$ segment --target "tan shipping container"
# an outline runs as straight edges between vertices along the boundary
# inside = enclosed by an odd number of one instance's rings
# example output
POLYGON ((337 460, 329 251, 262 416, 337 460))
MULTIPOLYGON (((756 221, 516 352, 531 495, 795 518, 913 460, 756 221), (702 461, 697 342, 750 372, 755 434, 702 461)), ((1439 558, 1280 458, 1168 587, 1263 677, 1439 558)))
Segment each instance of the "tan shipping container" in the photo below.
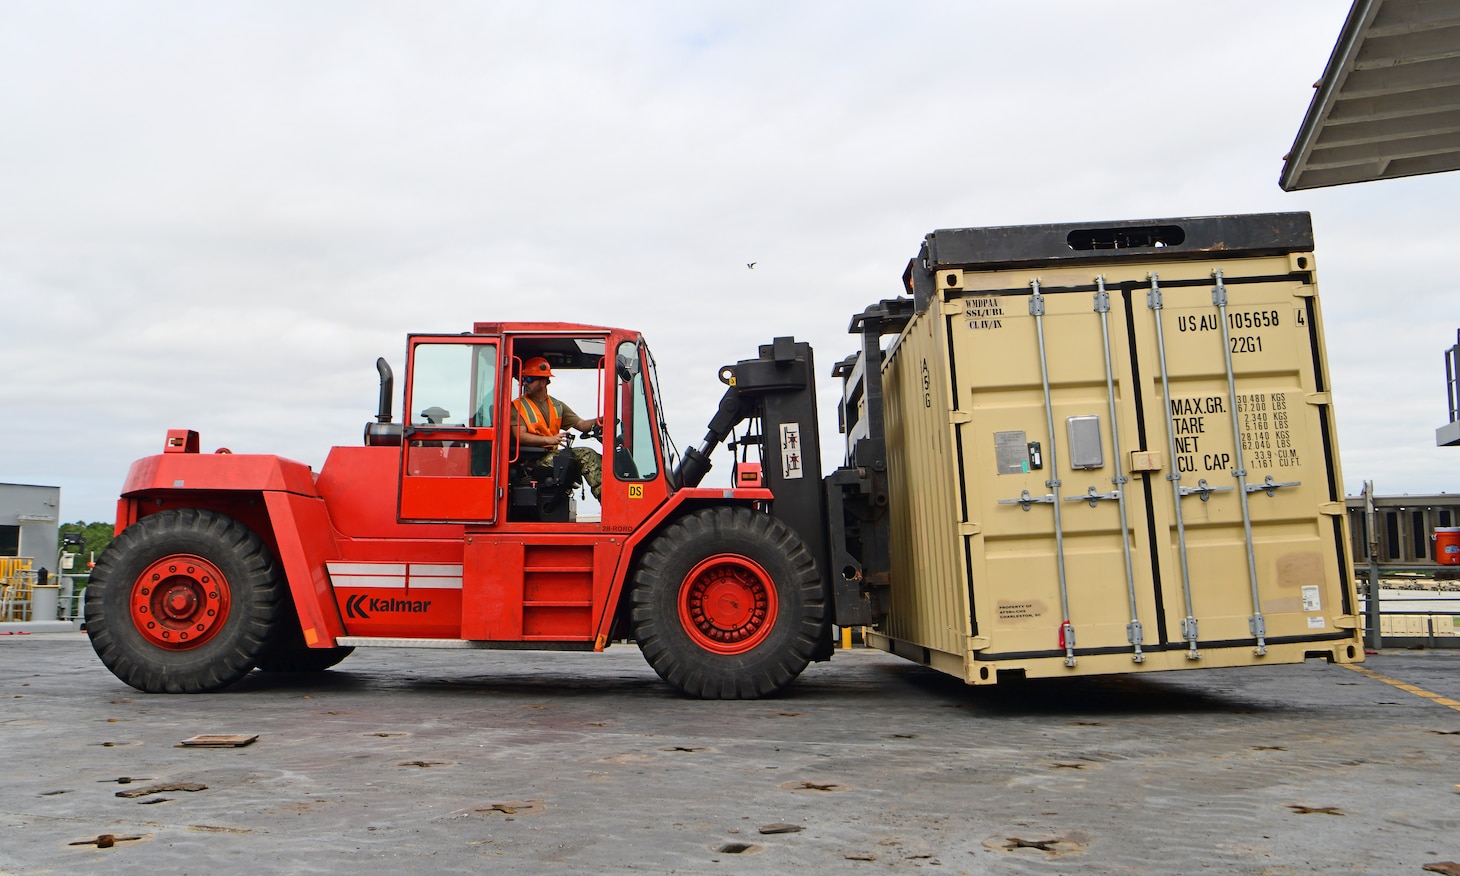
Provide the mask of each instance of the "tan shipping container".
POLYGON ((1345 663, 1363 660, 1309 217, 1296 213, 1106 223, 942 230, 930 234, 906 278, 917 299, 916 312, 884 355, 892 563, 889 613, 867 637, 872 644, 980 685, 1006 679, 1300 662, 1311 655, 1345 663))

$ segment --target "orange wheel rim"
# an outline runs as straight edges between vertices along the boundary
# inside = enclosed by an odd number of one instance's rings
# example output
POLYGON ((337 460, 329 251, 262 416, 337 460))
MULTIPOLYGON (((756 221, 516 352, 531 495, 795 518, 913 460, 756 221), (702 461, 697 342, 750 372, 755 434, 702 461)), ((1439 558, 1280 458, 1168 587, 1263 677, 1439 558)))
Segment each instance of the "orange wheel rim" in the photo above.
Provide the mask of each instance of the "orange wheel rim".
POLYGON ((216 635, 228 618, 231 602, 230 589, 225 578, 214 564, 194 555, 174 555, 156 561, 147 567, 133 585, 130 600, 130 614, 135 627, 151 644, 171 650, 187 650, 201 646, 216 635))
POLYGON ((733 554, 721 554, 706 559, 695 566, 686 576, 680 588, 678 607, 681 625, 695 644, 714 653, 732 655, 748 652, 764 641, 775 625, 778 605, 774 584, 762 566, 747 558, 733 554))

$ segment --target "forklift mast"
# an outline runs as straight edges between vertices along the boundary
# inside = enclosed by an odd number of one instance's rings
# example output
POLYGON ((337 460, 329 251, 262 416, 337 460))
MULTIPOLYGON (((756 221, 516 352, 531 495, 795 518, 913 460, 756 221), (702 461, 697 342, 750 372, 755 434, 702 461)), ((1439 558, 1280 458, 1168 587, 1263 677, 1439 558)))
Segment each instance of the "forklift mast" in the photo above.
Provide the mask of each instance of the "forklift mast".
POLYGON ((695 487, 711 469, 709 454, 745 420, 759 425, 759 435, 752 428, 738 443, 759 445, 765 485, 775 497, 768 512, 794 530, 813 553, 835 609, 832 618, 838 626, 869 625, 886 613, 889 565, 887 460, 881 386, 881 335, 900 331, 911 317, 913 301, 906 299, 882 300, 854 318, 849 331, 862 336, 862 353, 839 364, 833 374, 847 383, 840 417, 842 429, 848 433, 848 456, 833 474, 823 479, 813 353, 809 344, 784 336, 760 347, 758 357, 720 368, 719 377, 728 385, 700 447, 689 449, 674 476, 680 486, 695 487), (855 432, 848 428, 847 405, 860 414, 855 432))

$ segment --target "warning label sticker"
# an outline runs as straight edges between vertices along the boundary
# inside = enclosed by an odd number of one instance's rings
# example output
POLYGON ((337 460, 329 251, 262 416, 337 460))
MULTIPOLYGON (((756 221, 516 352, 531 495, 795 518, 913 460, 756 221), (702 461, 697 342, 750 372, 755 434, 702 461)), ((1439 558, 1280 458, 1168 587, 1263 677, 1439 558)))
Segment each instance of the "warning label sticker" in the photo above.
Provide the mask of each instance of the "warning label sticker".
POLYGON ((804 473, 802 454, 802 449, 799 422, 780 424, 780 442, 783 478, 788 479, 801 479, 804 473))
POLYGON ((1321 599, 1321 593, 1319 585, 1306 585, 1301 588, 1303 607, 1303 612, 1312 612, 1322 610, 1321 599))

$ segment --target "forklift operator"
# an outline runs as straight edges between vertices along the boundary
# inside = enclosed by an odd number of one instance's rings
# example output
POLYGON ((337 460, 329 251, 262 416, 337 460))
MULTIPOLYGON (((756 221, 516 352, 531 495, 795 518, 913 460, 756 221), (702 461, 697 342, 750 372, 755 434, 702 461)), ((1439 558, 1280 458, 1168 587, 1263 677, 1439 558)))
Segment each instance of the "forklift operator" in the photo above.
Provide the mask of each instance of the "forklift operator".
MULTIPOLYGON (((557 453, 562 449, 564 440, 563 430, 570 428, 586 431, 599 425, 599 419, 582 419, 564 403, 550 396, 547 389, 553 374, 549 363, 543 357, 531 357, 523 363, 521 379, 521 396, 513 402, 513 429, 520 446, 551 448, 541 461, 542 465, 551 465, 557 453)), ((569 450, 577 459, 584 477, 596 499, 601 499, 602 458, 600 453, 585 447, 574 447, 569 450)))

